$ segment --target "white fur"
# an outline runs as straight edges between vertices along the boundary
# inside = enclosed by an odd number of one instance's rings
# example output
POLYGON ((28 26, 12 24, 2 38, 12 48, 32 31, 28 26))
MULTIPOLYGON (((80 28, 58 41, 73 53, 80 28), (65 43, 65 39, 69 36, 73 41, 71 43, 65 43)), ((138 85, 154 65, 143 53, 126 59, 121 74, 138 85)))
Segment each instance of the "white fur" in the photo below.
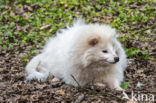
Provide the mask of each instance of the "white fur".
POLYGON ((120 43, 117 39, 117 34, 115 30, 111 27, 107 25, 99 24, 87 24, 83 21, 85 20, 78 19, 78 20, 74 22, 73 26, 71 27, 68 26, 67 29, 63 29, 58 32, 55 37, 50 38, 47 42, 41 54, 38 55, 31 60, 28 64, 25 69, 26 69, 28 76, 25 78, 28 80, 35 78, 42 81, 46 80, 46 79, 49 75, 53 75, 58 78, 63 80, 65 83, 70 84, 77 86, 77 82, 82 86, 92 82, 99 82, 106 83, 111 88, 121 89, 119 84, 123 81, 124 77, 124 76, 123 72, 127 66, 127 62, 125 53, 120 43), (90 45, 90 40, 94 39, 95 37, 98 42, 98 43, 94 45, 90 45), (118 57, 120 58, 119 62, 115 63, 114 62, 114 57, 118 57), (108 53, 103 53, 102 51, 107 49, 108 53), (36 70, 39 69, 39 71, 36 70), (76 81, 74 79, 75 77, 76 81))

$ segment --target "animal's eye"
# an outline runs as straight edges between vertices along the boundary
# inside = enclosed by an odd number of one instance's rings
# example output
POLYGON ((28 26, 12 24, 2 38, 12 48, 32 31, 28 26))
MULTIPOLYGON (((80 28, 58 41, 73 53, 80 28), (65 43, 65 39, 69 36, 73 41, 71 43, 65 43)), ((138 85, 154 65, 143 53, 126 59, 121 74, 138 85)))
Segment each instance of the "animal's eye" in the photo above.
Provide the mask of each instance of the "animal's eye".
POLYGON ((108 53, 108 51, 106 50, 101 51, 104 53, 108 53))

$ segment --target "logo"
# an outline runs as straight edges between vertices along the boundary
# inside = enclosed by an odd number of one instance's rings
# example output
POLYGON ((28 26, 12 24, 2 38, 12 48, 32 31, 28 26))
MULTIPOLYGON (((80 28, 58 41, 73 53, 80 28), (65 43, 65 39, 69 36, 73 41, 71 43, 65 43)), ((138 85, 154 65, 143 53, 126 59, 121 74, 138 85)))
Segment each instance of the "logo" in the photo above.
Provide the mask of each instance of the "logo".
POLYGON ((136 101, 141 102, 154 102, 155 98, 155 95, 151 93, 135 92, 133 90, 130 94, 129 96, 126 92, 123 92, 123 96, 122 99, 127 99, 128 100, 134 101, 138 102, 136 101))

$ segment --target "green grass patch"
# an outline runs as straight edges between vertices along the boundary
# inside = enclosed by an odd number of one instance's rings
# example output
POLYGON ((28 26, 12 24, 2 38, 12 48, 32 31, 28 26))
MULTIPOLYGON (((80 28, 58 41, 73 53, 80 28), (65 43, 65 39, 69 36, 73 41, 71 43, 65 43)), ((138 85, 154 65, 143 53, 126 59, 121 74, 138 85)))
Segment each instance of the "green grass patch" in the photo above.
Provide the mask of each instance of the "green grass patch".
POLYGON ((123 82, 121 85, 122 88, 126 90, 128 88, 129 84, 129 82, 123 82))
MULTIPOLYGON (((108 23, 109 24, 116 28, 118 32, 125 35, 120 39, 123 42, 134 39, 147 42, 146 38, 140 36, 147 34, 144 32, 154 26, 148 23, 156 16, 154 5, 155 0, 127 0, 129 1, 123 0, 117 1, 113 0, 109 1, 97 0, 82 0, 78 2, 77 0, 20 0, 2 0, 0 3, 0 41, 0 47, 4 50, 10 47, 13 47, 21 45, 21 43, 26 42, 35 47, 43 45, 47 39, 55 34, 58 29, 65 27, 66 23, 72 23, 73 19, 80 17, 85 18, 87 21, 92 22, 108 23), (48 27, 44 28, 45 25, 49 25, 48 27), (144 28, 141 28, 141 25, 144 25, 144 28)), ((126 48, 126 50, 128 57, 141 53, 146 57, 148 51, 144 50, 135 49, 135 47, 126 48)))

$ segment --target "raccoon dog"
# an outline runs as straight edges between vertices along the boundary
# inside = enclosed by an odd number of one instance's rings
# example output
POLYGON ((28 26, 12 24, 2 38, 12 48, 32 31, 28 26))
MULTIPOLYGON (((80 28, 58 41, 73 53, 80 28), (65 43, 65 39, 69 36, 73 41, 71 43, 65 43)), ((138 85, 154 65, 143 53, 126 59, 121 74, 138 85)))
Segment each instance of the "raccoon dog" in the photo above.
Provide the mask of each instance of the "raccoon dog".
POLYGON ((56 36, 49 39, 44 47, 44 48, 41 53, 34 57, 27 65, 25 69, 26 69, 27 75, 26 80, 36 79, 40 81, 45 81, 49 75, 53 75, 57 78, 62 79, 65 83, 70 84, 78 87, 78 83, 82 86, 83 86, 92 82, 97 83, 102 83, 107 84, 110 88, 115 89, 121 90, 121 89, 120 85, 124 78, 124 71, 127 66, 127 61, 124 49, 122 48, 121 44, 117 39, 118 35, 115 29, 114 30, 111 26, 97 23, 95 24, 89 24, 85 23, 85 21, 81 19, 77 19, 73 24, 73 26, 69 26, 65 29, 60 30, 56 35, 56 36))

